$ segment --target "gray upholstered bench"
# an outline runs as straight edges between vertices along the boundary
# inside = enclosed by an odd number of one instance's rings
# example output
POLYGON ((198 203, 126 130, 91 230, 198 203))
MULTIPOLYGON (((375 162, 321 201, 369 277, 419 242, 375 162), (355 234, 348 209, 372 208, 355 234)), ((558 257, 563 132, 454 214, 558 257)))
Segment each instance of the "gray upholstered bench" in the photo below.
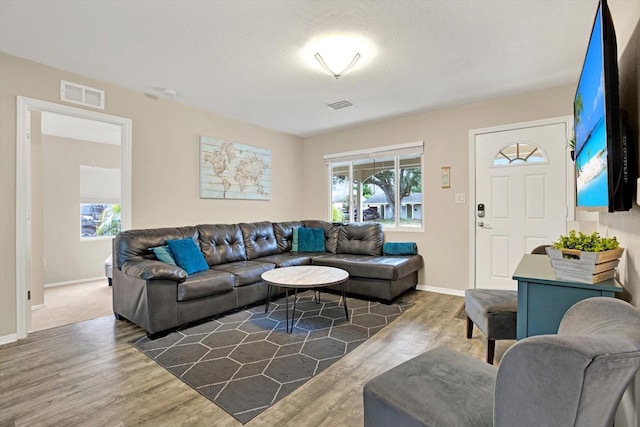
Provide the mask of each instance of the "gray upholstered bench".
POLYGON ((516 340, 517 324, 517 291, 482 289, 469 289, 465 291, 465 310, 467 317, 467 338, 471 338, 474 324, 478 327, 487 338, 486 355, 486 363, 493 364, 495 349, 495 340, 507 339, 512 340, 516 340))

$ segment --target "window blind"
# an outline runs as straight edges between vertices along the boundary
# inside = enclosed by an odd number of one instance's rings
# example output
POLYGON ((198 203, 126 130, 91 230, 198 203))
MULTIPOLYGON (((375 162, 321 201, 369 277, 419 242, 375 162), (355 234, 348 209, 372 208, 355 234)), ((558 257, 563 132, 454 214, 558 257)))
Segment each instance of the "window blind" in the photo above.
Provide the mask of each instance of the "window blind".
POLYGON ((369 158, 373 159, 375 158, 399 156, 414 155, 422 155, 424 142, 422 141, 369 149, 332 154, 328 154, 323 157, 325 163, 338 163, 369 158))
POLYGON ((116 169, 80 165, 80 203, 120 203, 121 197, 121 169, 116 169))

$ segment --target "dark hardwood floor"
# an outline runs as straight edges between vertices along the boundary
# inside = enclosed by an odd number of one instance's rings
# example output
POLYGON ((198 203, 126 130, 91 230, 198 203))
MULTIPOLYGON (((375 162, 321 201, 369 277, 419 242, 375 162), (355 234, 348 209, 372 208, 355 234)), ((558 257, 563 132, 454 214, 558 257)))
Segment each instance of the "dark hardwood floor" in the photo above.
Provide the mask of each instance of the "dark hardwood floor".
MULTIPOLYGON (((30 334, 27 339, 0 347, 0 426, 127 426, 134 425, 169 426, 241 426, 239 422, 130 345, 129 341, 144 334, 141 329, 125 321, 116 321, 113 315, 97 319, 30 334)), ((485 341, 478 330, 470 341, 465 338, 465 319, 460 314, 464 298, 421 291, 411 291, 400 298, 415 304, 412 308, 387 327, 329 368, 249 422, 246 426, 361 426, 363 422, 362 387, 367 380, 414 356, 438 345, 445 345, 483 360, 485 341)), ((512 342, 499 341, 496 346, 496 364, 512 342)))

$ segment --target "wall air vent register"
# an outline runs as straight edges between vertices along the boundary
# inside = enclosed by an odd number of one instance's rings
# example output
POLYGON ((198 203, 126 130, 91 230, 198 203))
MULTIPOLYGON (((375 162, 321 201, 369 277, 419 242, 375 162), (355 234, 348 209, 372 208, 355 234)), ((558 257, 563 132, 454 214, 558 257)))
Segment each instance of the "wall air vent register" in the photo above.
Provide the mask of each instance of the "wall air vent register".
POLYGON ((105 108, 105 92, 101 90, 66 81, 62 80, 60 82, 60 99, 63 101, 88 107, 104 110, 105 108))
POLYGON ((328 104, 325 105, 333 110, 337 110, 349 107, 353 105, 353 103, 347 100, 343 99, 343 100, 336 101, 328 104))

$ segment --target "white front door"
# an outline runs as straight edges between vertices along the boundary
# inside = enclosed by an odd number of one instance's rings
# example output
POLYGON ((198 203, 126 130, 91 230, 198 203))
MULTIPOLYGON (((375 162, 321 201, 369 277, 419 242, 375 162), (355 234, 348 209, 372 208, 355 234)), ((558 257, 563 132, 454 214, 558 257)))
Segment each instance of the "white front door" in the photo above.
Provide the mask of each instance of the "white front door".
POLYGON ((524 127, 475 135, 475 226, 475 288, 506 289, 516 289, 517 284, 512 278, 513 273, 524 254, 541 245, 550 243, 566 232, 567 210, 567 163, 566 159, 567 133, 567 122, 524 127))

